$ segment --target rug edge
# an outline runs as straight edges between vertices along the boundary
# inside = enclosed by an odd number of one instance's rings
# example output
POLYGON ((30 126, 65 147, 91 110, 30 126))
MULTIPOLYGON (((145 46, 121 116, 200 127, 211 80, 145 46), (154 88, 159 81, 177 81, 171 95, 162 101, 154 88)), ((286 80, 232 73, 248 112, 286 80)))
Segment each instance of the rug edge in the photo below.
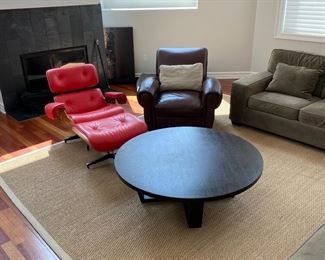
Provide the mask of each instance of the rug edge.
POLYGON ((325 223, 322 223, 317 229, 312 232, 311 233, 305 241, 288 257, 288 260, 295 260, 296 258, 299 259, 299 255, 298 255, 300 251, 302 251, 305 246, 313 239, 322 228, 325 228, 325 223))
POLYGON ((56 143, 47 145, 38 149, 33 150, 29 152, 14 157, 4 161, 0 163, 0 166, 7 164, 20 159, 34 154, 40 151, 47 150, 51 148, 53 148, 65 142, 63 141, 61 141, 56 143))
POLYGON ((32 214, 23 204, 17 197, 6 183, 0 175, 0 185, 12 202, 25 218, 26 218, 36 231, 46 243, 54 252, 60 259, 68 260, 72 260, 72 259, 61 247, 54 239, 37 220, 32 214))

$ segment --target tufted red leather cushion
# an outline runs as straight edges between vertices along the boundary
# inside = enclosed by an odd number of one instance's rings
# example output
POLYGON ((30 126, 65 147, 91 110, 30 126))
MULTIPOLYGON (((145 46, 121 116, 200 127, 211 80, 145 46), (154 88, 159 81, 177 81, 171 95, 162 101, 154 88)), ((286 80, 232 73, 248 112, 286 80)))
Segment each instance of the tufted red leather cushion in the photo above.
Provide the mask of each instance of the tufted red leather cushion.
POLYGON ((107 118, 120 113, 123 113, 124 111, 122 107, 115 105, 111 105, 109 104, 104 107, 90 112, 81 113, 77 114, 70 114, 68 115, 74 123, 78 123, 92 121, 104 118, 107 118))
POLYGON ((96 88, 96 89, 83 90, 83 91, 64 94, 54 97, 55 102, 60 102, 65 104, 65 109, 67 114, 72 114, 83 113, 95 110, 106 106, 106 102, 104 97, 100 89, 96 88))
POLYGON ((99 81, 97 72, 95 66, 92 64, 79 64, 69 67, 64 67, 51 69, 46 72, 47 79, 48 81, 49 87, 52 93, 60 93, 69 92, 86 88, 92 87, 97 85, 99 81))
POLYGON ((94 121, 86 122, 77 124, 72 128, 75 132, 88 142, 93 149, 100 152, 104 152, 116 150, 126 142, 132 138, 147 131, 147 127, 145 123, 137 117, 128 113, 121 113, 110 117, 101 119, 94 121))

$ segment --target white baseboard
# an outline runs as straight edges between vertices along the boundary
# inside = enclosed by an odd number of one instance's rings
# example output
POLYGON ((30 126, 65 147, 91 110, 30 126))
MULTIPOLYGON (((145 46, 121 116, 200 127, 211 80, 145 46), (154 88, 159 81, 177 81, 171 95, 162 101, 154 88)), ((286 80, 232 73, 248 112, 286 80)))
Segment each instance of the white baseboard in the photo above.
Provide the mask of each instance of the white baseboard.
MULTIPOLYGON (((143 73, 137 72, 135 74, 136 79, 137 78, 139 78, 142 73, 143 75, 143 73)), ((153 73, 145 73, 146 74, 155 74, 153 73)))
POLYGON ((236 72, 208 72, 208 76, 211 77, 219 79, 237 79, 248 76, 254 74, 253 72, 249 71, 240 71, 236 72))
MULTIPOLYGON (((219 79, 237 79, 248 76, 254 74, 254 72, 250 71, 240 71, 236 72, 208 72, 208 76, 211 77, 219 79)), ((138 77, 143 73, 135 73, 135 76, 138 77)))
POLYGON ((6 114, 4 106, 4 104, 0 103, 0 112, 3 112, 1 113, 6 114))

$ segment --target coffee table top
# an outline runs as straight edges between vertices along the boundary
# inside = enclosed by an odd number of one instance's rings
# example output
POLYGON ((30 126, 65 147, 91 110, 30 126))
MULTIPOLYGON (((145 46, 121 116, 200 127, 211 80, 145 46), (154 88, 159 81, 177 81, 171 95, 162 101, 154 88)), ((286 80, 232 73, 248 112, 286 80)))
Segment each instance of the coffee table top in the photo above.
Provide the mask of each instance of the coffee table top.
POLYGON ((254 185, 261 176, 263 168, 263 160, 260 153, 253 145, 241 138, 231 134, 210 129, 195 127, 173 127, 152 131, 138 136, 125 143, 117 152, 114 162, 116 170, 122 181, 135 190, 150 196, 164 199, 183 200, 211 200, 233 196, 244 191, 254 185))

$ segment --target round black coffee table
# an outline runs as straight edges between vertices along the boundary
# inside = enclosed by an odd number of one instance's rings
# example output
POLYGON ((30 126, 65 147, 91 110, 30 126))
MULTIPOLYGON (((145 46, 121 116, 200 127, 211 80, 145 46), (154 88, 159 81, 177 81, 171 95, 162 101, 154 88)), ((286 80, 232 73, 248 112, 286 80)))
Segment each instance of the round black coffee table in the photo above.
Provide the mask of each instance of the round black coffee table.
POLYGON ((189 227, 201 227, 202 222, 203 206, 205 201, 221 199, 234 196, 246 190, 255 184, 262 174, 263 166, 263 160, 260 153, 253 145, 241 138, 231 134, 210 129, 195 127, 172 127, 148 132, 132 139, 123 145, 116 154, 114 163, 117 173, 124 183, 138 192, 141 202, 151 201, 152 198, 160 200, 173 200, 182 202, 184 205, 187 221, 189 227))

